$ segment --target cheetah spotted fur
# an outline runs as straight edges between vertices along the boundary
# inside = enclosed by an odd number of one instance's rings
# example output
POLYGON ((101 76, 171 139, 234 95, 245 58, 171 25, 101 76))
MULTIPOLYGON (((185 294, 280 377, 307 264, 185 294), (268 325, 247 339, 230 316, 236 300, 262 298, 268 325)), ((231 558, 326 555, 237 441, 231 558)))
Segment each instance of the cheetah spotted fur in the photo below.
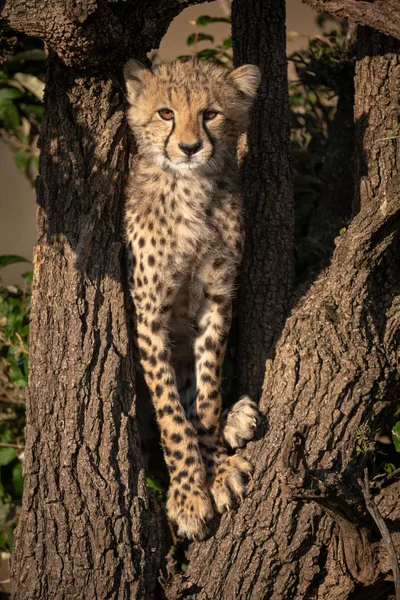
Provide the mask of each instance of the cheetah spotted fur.
POLYGON ((125 226, 129 266, 129 280, 136 312, 138 341, 141 363, 154 405, 170 480, 167 504, 168 515, 178 526, 178 533, 193 539, 203 539, 207 532, 207 522, 213 517, 214 507, 219 512, 229 510, 237 499, 242 498, 252 468, 247 460, 228 451, 242 446, 253 437, 258 417, 256 405, 246 396, 221 416, 221 370, 231 318, 231 301, 235 278, 241 258, 244 239, 239 174, 236 156, 237 139, 246 130, 251 106, 259 84, 259 69, 251 64, 231 71, 218 65, 193 60, 160 65, 150 70, 135 60, 129 60, 124 70, 129 106, 127 116, 138 146, 138 158, 128 184, 125 226))

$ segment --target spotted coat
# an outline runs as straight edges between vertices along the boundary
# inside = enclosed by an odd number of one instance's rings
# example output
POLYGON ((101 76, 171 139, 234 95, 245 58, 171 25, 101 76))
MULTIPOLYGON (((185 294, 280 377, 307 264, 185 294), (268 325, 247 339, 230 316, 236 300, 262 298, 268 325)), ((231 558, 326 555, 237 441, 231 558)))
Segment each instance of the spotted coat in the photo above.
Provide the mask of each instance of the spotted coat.
POLYGON ((227 451, 241 446, 253 437, 258 415, 256 405, 246 396, 221 416, 221 370, 231 318, 231 302, 235 279, 243 248, 243 213, 236 153, 238 137, 246 130, 249 112, 259 81, 259 72, 256 66, 247 65, 231 71, 215 64, 192 61, 159 65, 151 71, 132 59, 124 68, 129 103, 128 118, 138 145, 138 159, 128 184, 125 226, 129 257, 130 285, 136 311, 138 342, 142 367, 152 398, 161 434, 161 440, 170 478, 167 506, 169 516, 178 526, 179 533, 190 538, 204 538, 215 507, 220 512, 230 508, 243 494, 252 467, 245 459, 227 451))

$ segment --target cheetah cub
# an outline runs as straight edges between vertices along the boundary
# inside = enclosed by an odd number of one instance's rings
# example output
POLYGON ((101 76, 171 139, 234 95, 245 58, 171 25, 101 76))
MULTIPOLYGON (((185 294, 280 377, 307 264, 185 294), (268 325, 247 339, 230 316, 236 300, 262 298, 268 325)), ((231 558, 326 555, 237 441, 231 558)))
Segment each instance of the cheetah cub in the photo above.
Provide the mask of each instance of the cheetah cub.
POLYGON ((138 343, 144 375, 152 396, 170 479, 167 506, 168 516, 177 524, 179 535, 200 539, 204 537, 215 506, 218 512, 229 510, 237 499, 242 497, 252 468, 246 460, 227 451, 241 446, 253 437, 258 415, 256 405, 246 396, 221 416, 221 370, 231 318, 231 300, 236 272, 241 259, 243 240, 242 202, 236 153, 238 137, 247 127, 249 112, 259 84, 260 76, 257 66, 246 65, 232 71, 217 65, 193 60, 159 65, 151 71, 135 60, 129 60, 124 70, 129 104, 128 118, 138 145, 138 159, 128 185, 125 226, 128 245, 130 284, 136 310, 138 343))

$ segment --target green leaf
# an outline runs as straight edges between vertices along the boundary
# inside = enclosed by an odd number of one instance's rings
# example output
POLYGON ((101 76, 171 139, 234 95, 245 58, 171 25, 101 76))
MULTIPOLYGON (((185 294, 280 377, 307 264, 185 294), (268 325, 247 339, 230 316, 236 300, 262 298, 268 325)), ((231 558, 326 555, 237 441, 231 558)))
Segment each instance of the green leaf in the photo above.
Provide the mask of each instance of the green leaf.
POLYGON ((11 100, 2 99, 4 100, 0 100, 0 121, 2 121, 5 129, 15 129, 19 126, 20 122, 19 115, 18 111, 14 105, 11 100))
POLYGON ((1 436, 1 442, 4 443, 9 443, 11 440, 11 432, 9 428, 7 426, 2 433, 1 436))
POLYGON ((0 91, 0 103, 4 100, 12 100, 18 98, 19 98, 23 95, 19 89, 11 87, 3 87, 0 91))
POLYGON ((230 37, 223 40, 223 48, 226 49, 231 49, 232 47, 232 38, 230 37))
POLYGON ((221 22, 230 23, 231 21, 230 17, 225 18, 221 17, 221 18, 212 17, 208 15, 202 15, 204 16, 199 16, 196 21, 196 25, 199 26, 205 26, 211 23, 221 22))
POLYGON ((214 40, 214 37, 210 35, 202 33, 192 33, 187 39, 187 46, 191 46, 198 42, 206 41, 207 40, 212 42, 213 44, 214 40))
POLYGON ((395 465, 392 463, 385 463, 384 467, 384 471, 388 474, 389 474, 393 473, 396 469, 395 465))
POLYGON ((150 476, 149 476, 146 478, 147 486, 150 488, 156 491, 160 492, 164 492, 164 488, 159 484, 150 476))
POLYGON ((397 452, 400 452, 400 421, 398 421, 395 425, 392 430, 392 435, 393 443, 397 452))
POLYGON ((21 461, 17 463, 13 469, 12 475, 12 479, 14 487, 15 492, 18 496, 22 497, 23 491, 23 485, 24 481, 23 476, 22 462, 21 461))
POLYGON ((13 461, 16 457, 16 452, 14 448, 0 447, 0 466, 4 466, 7 465, 13 461))
POLYGON ((22 262, 31 262, 26 259, 20 256, 16 255, 0 255, 0 268, 2 268, 11 264, 22 262))
POLYGON ((201 60, 207 60, 214 57, 219 54, 219 51, 214 49, 206 49, 202 50, 196 54, 196 57, 201 60))

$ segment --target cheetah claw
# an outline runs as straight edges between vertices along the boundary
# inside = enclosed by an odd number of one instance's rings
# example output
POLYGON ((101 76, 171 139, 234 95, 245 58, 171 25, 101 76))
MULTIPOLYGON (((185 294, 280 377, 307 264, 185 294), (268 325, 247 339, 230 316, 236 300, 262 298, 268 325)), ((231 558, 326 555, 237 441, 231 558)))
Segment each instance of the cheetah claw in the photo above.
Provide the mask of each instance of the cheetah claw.
POLYGON ((246 442, 253 438, 259 421, 259 413, 258 408, 255 402, 251 400, 249 396, 243 396, 240 400, 222 414, 223 423, 222 431, 225 442, 233 449, 244 446, 246 442))

